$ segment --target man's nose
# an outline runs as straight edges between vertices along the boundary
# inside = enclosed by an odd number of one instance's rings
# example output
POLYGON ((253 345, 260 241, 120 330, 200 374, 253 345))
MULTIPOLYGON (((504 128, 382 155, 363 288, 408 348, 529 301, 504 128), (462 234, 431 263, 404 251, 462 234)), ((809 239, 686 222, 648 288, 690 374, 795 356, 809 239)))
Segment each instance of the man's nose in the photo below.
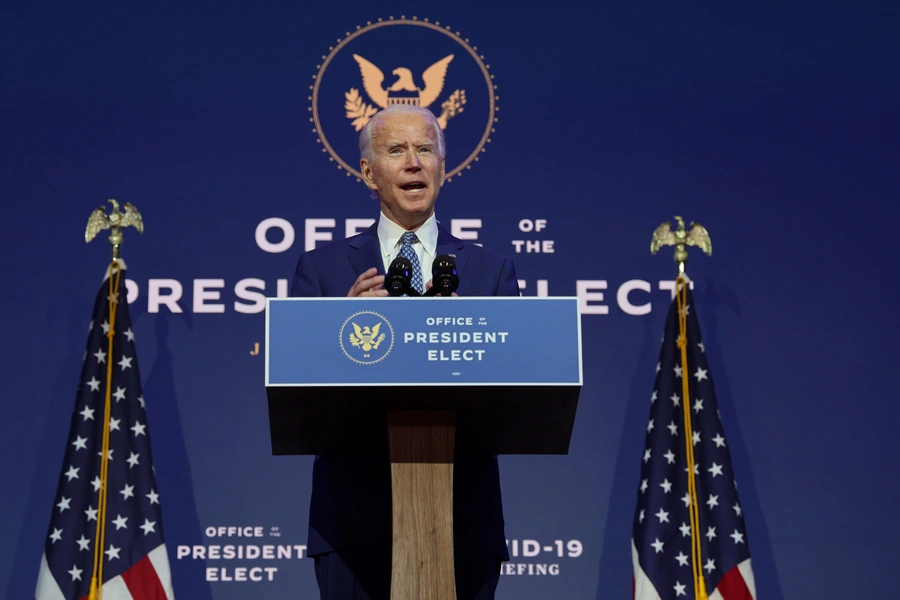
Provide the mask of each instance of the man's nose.
POLYGON ((405 167, 408 170, 412 170, 416 171, 421 170, 421 163, 417 153, 413 152, 408 154, 407 155, 405 167))

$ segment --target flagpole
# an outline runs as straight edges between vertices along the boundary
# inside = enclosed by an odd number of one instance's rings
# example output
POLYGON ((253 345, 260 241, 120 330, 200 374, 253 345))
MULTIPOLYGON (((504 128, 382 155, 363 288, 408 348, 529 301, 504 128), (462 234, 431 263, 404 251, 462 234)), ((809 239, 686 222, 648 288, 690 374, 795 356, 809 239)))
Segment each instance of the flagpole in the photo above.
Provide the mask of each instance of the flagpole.
POLYGON ((687 467, 687 490, 690 504, 689 511, 691 530, 691 555, 693 585, 695 600, 709 600, 702 568, 702 540, 695 469, 697 465, 695 459, 689 381, 687 317, 687 288, 691 284, 684 268, 689 258, 686 246, 697 246, 711 257, 712 247, 708 231, 701 225, 692 221, 691 229, 687 231, 682 216, 674 216, 678 226, 673 232, 670 222, 666 222, 657 227, 651 239, 651 254, 655 254, 663 246, 670 245, 676 247, 673 258, 678 268, 675 289, 679 327, 679 336, 676 343, 680 351, 682 375, 682 391, 683 423, 685 435, 685 447, 687 467))
POLYGON ((100 473, 100 487, 98 497, 98 509, 92 574, 88 600, 102 600, 102 590, 104 559, 103 547, 105 543, 108 490, 108 473, 110 456, 109 441, 111 410, 112 365, 113 361, 115 328, 122 269, 120 249, 123 240, 122 227, 134 226, 139 233, 143 233, 143 220, 136 208, 128 202, 124 204, 124 212, 119 211, 118 202, 114 199, 108 199, 113 209, 108 216, 102 206, 97 208, 90 215, 85 232, 85 240, 88 244, 99 232, 105 229, 112 230, 108 239, 113 256, 107 274, 109 289, 107 300, 109 304, 109 325, 107 333, 107 349, 106 382, 104 404, 104 417, 102 433, 100 473))
POLYGON ((655 600, 685 596, 694 600, 709 600, 710 596, 727 600, 755 600, 756 594, 744 519, 737 492, 729 449, 724 434, 697 314, 692 299, 691 282, 685 271, 688 246, 696 246, 711 256, 711 244, 707 230, 694 222, 688 231, 681 217, 676 216, 677 230, 668 221, 657 227, 651 240, 651 255, 664 246, 674 246, 678 272, 664 329, 654 383, 632 533, 632 595, 635 600, 655 600), (669 423, 665 428, 655 425, 669 423), (707 500, 701 503, 700 494, 707 500))

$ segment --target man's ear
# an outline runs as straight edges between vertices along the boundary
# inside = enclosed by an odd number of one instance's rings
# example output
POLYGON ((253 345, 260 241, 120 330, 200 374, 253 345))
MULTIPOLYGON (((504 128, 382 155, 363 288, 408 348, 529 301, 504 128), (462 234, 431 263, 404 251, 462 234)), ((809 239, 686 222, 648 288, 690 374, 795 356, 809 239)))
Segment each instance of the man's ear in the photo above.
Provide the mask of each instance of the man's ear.
POLYGON ((444 183, 445 177, 445 158, 441 158, 440 179, 440 186, 442 187, 444 183))
POLYGON ((364 182, 370 190, 377 191, 377 186, 374 180, 374 177, 372 169, 367 158, 364 157, 360 159, 360 169, 364 182))

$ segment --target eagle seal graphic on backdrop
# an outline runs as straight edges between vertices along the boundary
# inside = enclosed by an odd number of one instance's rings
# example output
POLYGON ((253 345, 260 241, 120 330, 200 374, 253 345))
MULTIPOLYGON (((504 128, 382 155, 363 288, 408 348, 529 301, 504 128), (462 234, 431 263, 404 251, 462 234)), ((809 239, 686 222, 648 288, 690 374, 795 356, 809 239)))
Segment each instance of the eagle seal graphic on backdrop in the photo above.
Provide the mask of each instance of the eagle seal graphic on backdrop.
POLYGON ((355 347, 362 347, 363 351, 367 352, 373 349, 378 349, 378 346, 384 341, 385 337, 384 333, 379 334, 381 323, 378 323, 373 327, 366 326, 361 328, 356 322, 352 323, 355 333, 351 333, 349 337, 351 344, 355 347))
MULTIPOLYGON (((427 68, 422 75, 425 88, 418 88, 413 79, 413 72, 405 67, 397 67, 391 72, 397 79, 389 87, 384 87, 385 74, 374 63, 357 54, 352 54, 359 66, 364 90, 375 106, 365 103, 355 87, 345 94, 347 115, 356 131, 360 131, 379 108, 386 108, 393 104, 404 104, 427 108, 437 100, 443 90, 448 68, 455 55, 451 54, 439 60, 427 68)), ((442 129, 446 128, 448 120, 463 111, 463 106, 466 102, 465 90, 456 89, 441 106, 441 112, 437 119, 442 129)))

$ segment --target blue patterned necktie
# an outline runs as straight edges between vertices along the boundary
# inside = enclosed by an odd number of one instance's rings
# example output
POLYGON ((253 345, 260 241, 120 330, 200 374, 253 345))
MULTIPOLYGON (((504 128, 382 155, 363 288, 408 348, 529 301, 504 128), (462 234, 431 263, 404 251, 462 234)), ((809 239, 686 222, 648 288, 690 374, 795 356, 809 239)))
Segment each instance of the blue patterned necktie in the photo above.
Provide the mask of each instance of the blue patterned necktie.
POLYGON ((398 254, 409 260, 412 266, 412 271, 411 286, 418 291, 420 295, 424 293, 422 275, 419 258, 412 244, 419 240, 414 232, 407 231, 401 236, 402 244, 398 254))

